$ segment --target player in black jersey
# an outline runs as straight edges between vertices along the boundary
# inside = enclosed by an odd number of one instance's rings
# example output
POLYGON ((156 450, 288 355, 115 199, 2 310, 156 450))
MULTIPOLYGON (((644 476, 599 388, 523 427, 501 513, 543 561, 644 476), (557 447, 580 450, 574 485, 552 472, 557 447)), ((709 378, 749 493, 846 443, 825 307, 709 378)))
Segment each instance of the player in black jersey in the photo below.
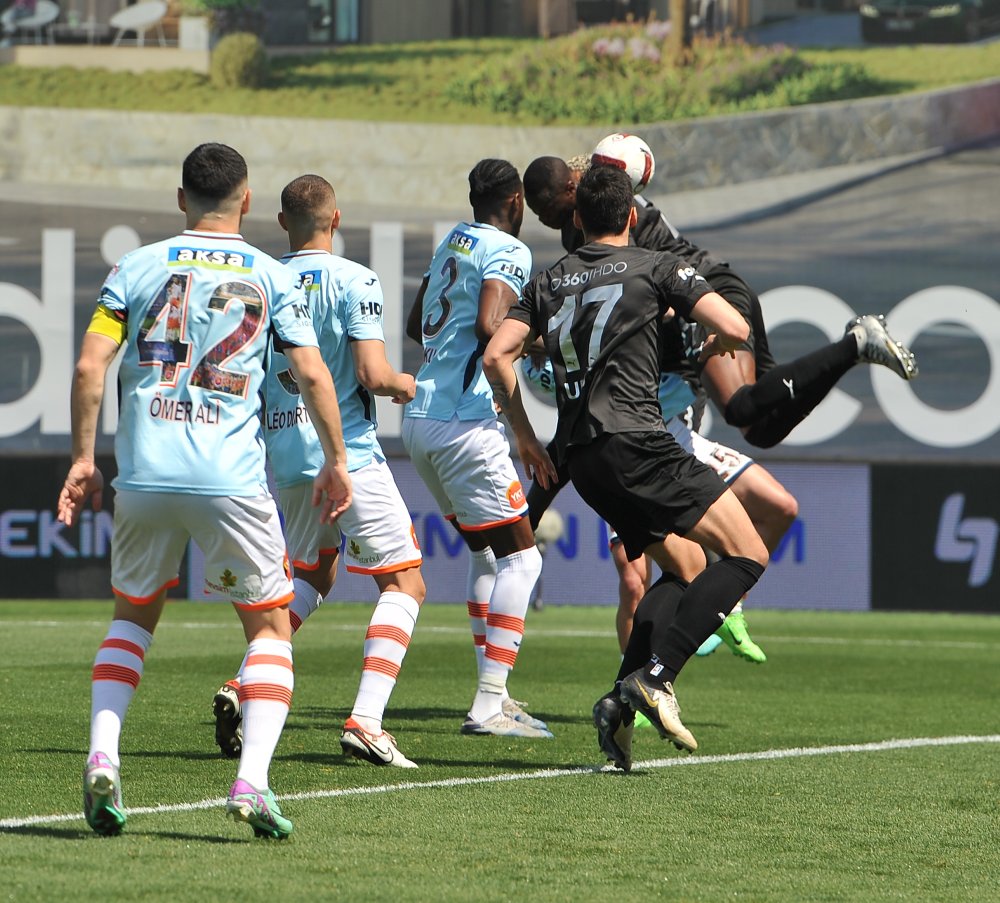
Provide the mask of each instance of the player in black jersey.
MULTIPOLYGON (((697 434, 706 397, 701 381, 713 388, 722 381, 732 393, 745 381, 739 365, 751 358, 762 371, 774 366, 756 297, 730 269, 682 237, 651 204, 640 196, 636 200, 636 224, 630 236, 638 247, 672 252, 697 269, 746 319, 751 332, 735 358, 715 356, 702 365, 691 360, 687 346, 704 340, 704 333, 693 339, 694 328, 679 329, 676 323, 665 331, 663 373, 679 373, 691 386, 696 395, 686 424, 697 434)), ((571 252, 583 242, 582 232, 572 222, 577 182, 590 165, 590 156, 580 156, 565 163, 557 157, 536 158, 525 173, 526 199, 544 224, 561 230, 564 247, 571 252)), ((769 550, 774 550, 797 515, 798 501, 762 466, 746 466, 755 462, 724 446, 717 447, 728 455, 741 457, 739 479, 731 484, 753 521, 769 550)), ((628 563, 614 546, 611 553, 619 574, 619 604, 617 623, 621 642, 631 624, 637 604, 651 576, 648 562, 643 559, 628 563)), ((699 652, 706 655, 722 640, 742 659, 759 663, 767 660, 763 651, 750 637, 741 602, 699 652)), ((671 541, 672 573, 688 579, 703 566, 704 556, 689 549, 680 541, 671 541)), ((542 490, 535 482, 528 491, 531 521, 535 525, 559 489, 542 490)), ((701 448, 707 448, 709 441, 696 436, 701 448)), ((713 390, 713 400, 722 405, 721 395, 713 390)))
MULTIPOLYGON (((866 314, 848 323, 844 338, 791 362, 777 366, 769 350, 759 299, 747 283, 726 262, 720 261, 682 236, 653 204, 641 196, 637 198, 637 221, 631 237, 639 247, 672 252, 697 269, 722 296, 741 312, 750 327, 750 336, 734 359, 712 358, 706 361, 700 378, 727 423, 740 429, 749 444, 766 449, 779 443, 825 398, 844 374, 859 362, 883 364, 908 381, 919 373, 913 354, 890 336, 881 317, 866 314)), ((573 169, 558 157, 539 157, 527 167, 523 178, 526 202, 544 225, 561 231, 563 247, 570 253, 580 246, 583 237, 572 221, 577 185, 589 162, 587 157, 573 158, 573 169)), ((705 334, 696 330, 695 348, 705 334)))
MULTIPOLYGON (((682 450, 665 428, 657 398, 659 379, 659 326, 669 309, 710 329, 702 355, 732 353, 747 337, 748 329, 742 318, 694 269, 675 256, 629 246, 629 229, 637 220, 629 178, 608 166, 588 171, 577 188, 577 217, 588 243, 533 279, 488 345, 483 359, 485 371, 522 449, 540 449, 522 405, 513 365, 524 345, 541 336, 555 373, 559 420, 554 448, 582 498, 618 531, 630 560, 646 552, 664 564, 663 540, 670 532, 686 536, 723 556, 687 585, 668 575, 657 582, 643 598, 614 689, 594 706, 601 747, 618 767, 629 770, 632 720, 638 709, 676 746, 693 751, 698 743, 681 721, 673 683, 684 664, 764 571, 769 557, 745 510, 713 471, 682 450)), ((548 458, 535 460, 530 452, 522 461, 547 484, 548 458)))

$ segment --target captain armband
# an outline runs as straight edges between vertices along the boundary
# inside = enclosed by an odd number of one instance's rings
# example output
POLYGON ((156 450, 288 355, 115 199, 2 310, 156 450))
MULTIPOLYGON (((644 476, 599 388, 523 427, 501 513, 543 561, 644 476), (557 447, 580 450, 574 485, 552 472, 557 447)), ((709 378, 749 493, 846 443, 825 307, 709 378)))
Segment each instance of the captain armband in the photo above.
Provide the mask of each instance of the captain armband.
POLYGON ((108 337, 120 345, 125 341, 127 326, 124 312, 114 311, 102 304, 98 304, 86 332, 94 332, 108 337))

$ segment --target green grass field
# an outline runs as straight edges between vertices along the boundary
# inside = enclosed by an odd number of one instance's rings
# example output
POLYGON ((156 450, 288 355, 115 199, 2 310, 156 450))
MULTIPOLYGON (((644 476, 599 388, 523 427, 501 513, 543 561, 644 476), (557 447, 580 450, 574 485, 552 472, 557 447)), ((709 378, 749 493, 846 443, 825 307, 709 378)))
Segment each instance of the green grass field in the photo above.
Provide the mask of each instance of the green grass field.
POLYGON ((227 606, 175 603, 163 618, 124 732, 122 777, 129 823, 118 839, 93 836, 80 815, 80 775, 87 744, 90 666, 111 612, 108 603, 4 602, 0 614, 8 648, 1 673, 5 791, 0 799, 0 855, 4 900, 302 900, 353 899, 407 901, 859 900, 996 901, 1000 892, 1000 617, 750 611, 752 632, 771 657, 766 666, 750 666, 723 649, 689 664, 677 685, 684 715, 702 748, 684 757, 648 729, 637 732, 632 774, 602 772, 589 710, 613 678, 618 662, 611 609, 553 608, 530 614, 524 649, 509 688, 555 731, 551 742, 460 736, 458 729, 474 690, 473 657, 465 613, 459 606, 425 606, 385 722, 419 771, 379 769, 341 757, 338 735, 354 696, 370 606, 329 604, 296 637, 296 698, 270 776, 296 831, 287 843, 255 841, 248 827, 224 820, 222 802, 236 768, 215 751, 210 705, 215 688, 238 666, 244 648, 237 620, 227 606))
POLYGON ((0 103, 7 105, 292 117, 475 124, 575 124, 591 122, 642 122, 769 109, 795 104, 920 91, 994 78, 1000 70, 1000 42, 978 46, 930 45, 801 51, 797 55, 813 75, 784 79, 753 64, 748 70, 729 59, 713 60, 707 52, 701 66, 676 75, 647 72, 626 62, 607 71, 576 56, 592 38, 589 34, 550 41, 493 38, 346 47, 330 52, 275 58, 271 84, 259 90, 218 88, 205 75, 177 70, 129 75, 97 69, 47 68, 0 66, 0 103), (661 102, 643 98, 654 85, 661 85, 661 102), (527 71, 528 63, 541 68, 527 71))

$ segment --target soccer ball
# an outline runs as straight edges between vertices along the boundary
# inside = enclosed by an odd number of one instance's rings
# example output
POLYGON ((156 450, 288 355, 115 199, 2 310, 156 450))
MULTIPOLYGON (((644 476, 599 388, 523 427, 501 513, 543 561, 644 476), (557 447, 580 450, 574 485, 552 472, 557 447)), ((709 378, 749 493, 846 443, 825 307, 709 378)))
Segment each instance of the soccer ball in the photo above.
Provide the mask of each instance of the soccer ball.
POLYGON ((535 533, 536 544, 543 548, 561 538, 564 532, 564 520, 558 511, 554 509, 549 509, 542 515, 535 533))
POLYGON ((611 165, 623 170, 631 179, 634 192, 639 193, 647 186, 655 171, 655 162, 652 152, 644 140, 637 136, 625 133, 616 133, 606 137, 597 144, 591 156, 591 165, 611 165))

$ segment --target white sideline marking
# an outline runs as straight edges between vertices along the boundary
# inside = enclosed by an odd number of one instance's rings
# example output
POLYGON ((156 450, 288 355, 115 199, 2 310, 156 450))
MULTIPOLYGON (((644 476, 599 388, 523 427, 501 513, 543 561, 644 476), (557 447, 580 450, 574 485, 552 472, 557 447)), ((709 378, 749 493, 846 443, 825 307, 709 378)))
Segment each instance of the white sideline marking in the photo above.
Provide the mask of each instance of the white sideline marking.
MULTIPOLYGON (((755 752, 650 760, 635 762, 632 769, 655 769, 672 767, 710 765, 739 762, 776 760, 848 753, 862 753, 986 743, 1000 744, 1000 734, 987 735, 967 735, 933 738, 911 738, 868 743, 805 748, 774 749, 755 752)), ((374 787, 357 787, 284 794, 278 798, 282 801, 296 801, 372 795, 411 790, 448 788, 554 778, 584 776, 614 771, 610 766, 581 766, 567 769, 551 769, 466 778, 453 778, 422 782, 412 781, 374 787)), ((226 801, 222 797, 195 802, 131 808, 126 809, 128 816, 193 811, 222 808, 226 801)), ((18 829, 35 825, 79 821, 84 817, 78 813, 0 819, 0 831, 18 829)))
MULTIPOLYGON (((762 642, 797 645, 821 645, 928 648, 977 649, 995 649, 1000 643, 983 641, 964 641, 826 637, 822 636, 776 636, 755 633, 754 637, 762 642)), ((551 629, 531 627, 529 635, 538 637, 607 639, 616 637, 613 630, 551 629)), ((6 620, 0 617, 0 624, 17 628, 72 627, 106 627, 111 620, 93 621, 22 620, 6 620)), ((230 630, 236 634, 240 632, 238 621, 233 619, 227 622, 179 622, 163 621, 157 628, 158 632, 168 631, 172 629, 193 630, 221 629, 230 630)), ((430 633, 469 636, 469 627, 432 626, 426 625, 417 628, 416 633, 430 633)), ((356 632, 363 622, 359 621, 351 624, 319 624, 314 628, 338 632, 356 632)))

